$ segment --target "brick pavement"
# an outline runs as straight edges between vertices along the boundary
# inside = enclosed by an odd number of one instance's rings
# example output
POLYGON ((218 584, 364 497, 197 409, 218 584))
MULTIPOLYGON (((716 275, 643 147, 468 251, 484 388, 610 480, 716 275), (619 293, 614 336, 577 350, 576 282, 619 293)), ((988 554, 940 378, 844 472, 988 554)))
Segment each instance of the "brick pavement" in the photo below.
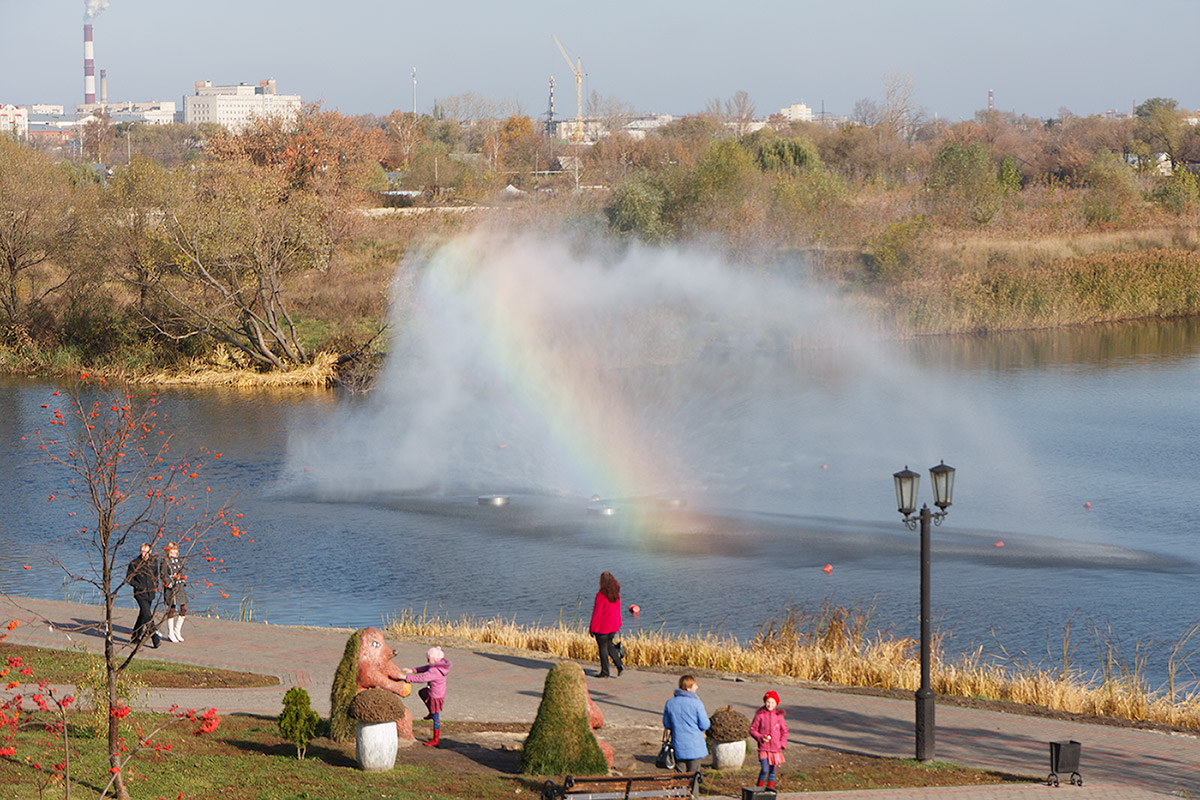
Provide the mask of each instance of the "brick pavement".
MULTIPOLYGON (((937 755, 940 760, 1038 778, 1048 774, 1048 742, 1073 738, 1083 743, 1081 770, 1086 787, 1027 785, 822 793, 827 798, 901 798, 1015 800, 1038 797, 1125 800, 1167 796, 1200 797, 1200 737, 943 706, 937 708, 937 755)), ((154 691, 148 701, 153 708, 215 706, 223 712, 278 714, 284 692, 294 684, 307 688, 319 713, 328 714, 329 688, 349 631, 282 626, 190 617, 183 631, 187 642, 144 651, 151 658, 276 675, 281 686, 262 689, 154 691)), ((785 687, 724 677, 700 677, 700 694, 710 710, 728 704, 752 714, 766 688, 779 688, 793 729, 790 740, 798 744, 905 759, 913 756, 913 701, 841 692, 832 689, 785 687)), ((546 672, 555 661, 531 656, 446 647, 453 664, 445 715, 449 721, 529 722, 536 713, 546 672)), ((18 619, 22 623, 6 641, 48 647, 80 645, 98 651, 102 641, 96 629, 100 608, 58 601, 0 597, 0 619, 18 619)), ((628 668, 620 679, 589 681, 592 694, 612 724, 659 726, 662 704, 675 687, 676 675, 628 668)), ((392 640, 402 667, 423 664, 425 644, 392 640)), ((125 608, 118 611, 116 633, 124 641, 136 614, 125 608)))

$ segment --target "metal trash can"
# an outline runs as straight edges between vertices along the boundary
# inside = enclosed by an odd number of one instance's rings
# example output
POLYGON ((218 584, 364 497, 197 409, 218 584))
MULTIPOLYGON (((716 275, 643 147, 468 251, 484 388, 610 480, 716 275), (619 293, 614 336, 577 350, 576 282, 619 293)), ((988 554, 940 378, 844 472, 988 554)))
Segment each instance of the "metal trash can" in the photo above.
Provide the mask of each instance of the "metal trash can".
POLYGON ((1059 786, 1059 773, 1070 773, 1070 784, 1082 786, 1083 782, 1079 770, 1079 763, 1081 751, 1081 743, 1073 740, 1049 742, 1050 764, 1050 773, 1047 779, 1047 785, 1059 786))
POLYGON ((777 796, 776 792, 762 787, 742 787, 742 792, 741 796, 742 800, 774 800, 777 796))

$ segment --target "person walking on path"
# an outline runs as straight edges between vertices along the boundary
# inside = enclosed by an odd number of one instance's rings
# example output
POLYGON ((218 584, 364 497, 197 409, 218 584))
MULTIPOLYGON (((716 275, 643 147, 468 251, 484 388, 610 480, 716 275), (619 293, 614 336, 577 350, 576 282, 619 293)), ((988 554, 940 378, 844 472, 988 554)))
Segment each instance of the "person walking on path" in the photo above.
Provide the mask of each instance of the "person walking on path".
POLYGON ((613 643, 614 637, 621 627, 622 623, 620 584, 611 573, 604 571, 600 577, 599 590, 596 595, 589 630, 596 639, 599 653, 600 668, 596 677, 603 678, 610 677, 609 664, 610 655, 619 677, 623 671, 623 661, 618 650, 613 643))
POLYGON ((166 558, 163 566, 164 590, 163 595, 164 603, 167 607, 167 637, 169 641, 179 643, 184 641, 181 632, 182 625, 186 618, 188 598, 183 562, 179 555, 178 543, 170 542, 166 548, 166 558))
POLYGON ((701 761, 708 753, 704 732, 710 727, 710 721, 703 703, 698 696, 698 683, 692 675, 683 675, 673 696, 666 702, 663 715, 663 726, 670 731, 675 754, 677 772, 694 772, 699 770, 701 761))
POLYGON ((444 705, 447 686, 447 676, 452 664, 446 658, 443 650, 438 646, 433 646, 426 651, 427 664, 411 670, 406 668, 401 669, 405 676, 404 680, 410 683, 428 683, 417 693, 427 706, 428 712, 425 718, 433 721, 433 738, 423 744, 436 748, 440 743, 440 714, 444 705))
POLYGON ((153 622, 153 604, 162 581, 160 558, 152 554, 152 546, 148 543, 141 543, 139 556, 129 562, 125 582, 131 585, 139 610, 130 641, 137 644, 150 637, 152 647, 157 648, 161 641, 153 622))
POLYGON ((765 693, 763 700, 764 704, 756 713, 750 728, 750 735, 758 744, 758 757, 760 764, 760 771, 756 785, 761 787, 765 785, 767 789, 774 790, 776 766, 785 762, 782 750, 786 748, 789 733, 783 709, 778 707, 780 698, 776 691, 770 690, 765 693))

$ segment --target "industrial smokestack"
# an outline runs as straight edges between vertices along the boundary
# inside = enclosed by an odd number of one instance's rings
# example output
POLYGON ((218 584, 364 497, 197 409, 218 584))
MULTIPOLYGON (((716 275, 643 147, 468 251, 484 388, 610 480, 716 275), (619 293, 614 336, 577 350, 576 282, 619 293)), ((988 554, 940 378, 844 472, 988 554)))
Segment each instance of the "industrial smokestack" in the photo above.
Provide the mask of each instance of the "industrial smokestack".
POLYGON ((93 26, 89 24, 84 24, 84 70, 85 104, 94 104, 96 99, 95 80, 93 34, 93 26))
POLYGON ((107 78, 105 69, 100 69, 100 101, 102 105, 107 105, 108 100, 107 89, 107 78))

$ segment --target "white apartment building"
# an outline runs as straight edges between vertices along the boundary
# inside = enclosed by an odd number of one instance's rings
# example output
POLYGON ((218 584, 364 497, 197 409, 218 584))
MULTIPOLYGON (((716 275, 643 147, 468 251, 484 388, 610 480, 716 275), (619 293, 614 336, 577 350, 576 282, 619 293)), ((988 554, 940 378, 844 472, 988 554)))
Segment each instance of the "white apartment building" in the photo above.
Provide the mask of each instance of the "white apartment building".
POLYGON ((795 121, 810 122, 813 120, 813 116, 812 109, 803 103, 791 105, 780 110, 780 114, 789 122, 797 122, 795 121))
POLYGON ((187 124, 214 123, 222 125, 234 132, 240 132, 254 117, 261 117, 296 114, 303 104, 299 95, 277 95, 275 80, 263 80, 256 86, 243 83, 235 86, 213 86, 210 80, 195 83, 195 94, 183 97, 183 122, 187 124))
POLYGON ((11 133, 22 139, 27 137, 29 128, 29 117, 27 109, 10 104, 0 105, 0 133, 6 134, 11 133))

